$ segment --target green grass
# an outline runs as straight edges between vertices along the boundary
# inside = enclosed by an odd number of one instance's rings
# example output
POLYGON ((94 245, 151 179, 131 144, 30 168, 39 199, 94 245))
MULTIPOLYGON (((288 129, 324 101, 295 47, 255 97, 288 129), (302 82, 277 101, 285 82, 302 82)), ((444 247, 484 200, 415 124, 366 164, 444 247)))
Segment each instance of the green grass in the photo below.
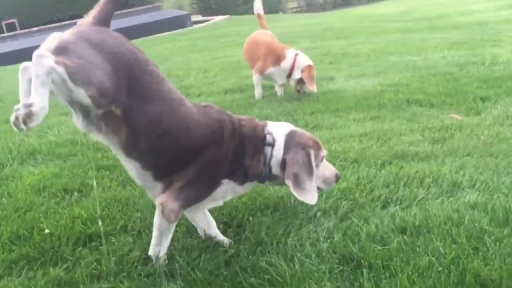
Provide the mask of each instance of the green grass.
POLYGON ((210 240, 202 240, 188 220, 182 218, 175 233, 165 269, 156 268, 144 260, 151 237, 153 203, 131 180, 111 152, 76 129, 70 121, 70 115, 63 105, 53 100, 50 114, 42 125, 25 136, 12 131, 7 120, 17 100, 17 67, 0 68, 0 113, 5 117, 0 129, 0 287, 438 287, 510 287, 512 282, 512 180, 510 173, 512 166, 512 2, 507 0, 392 0, 373 5, 326 14, 267 16, 269 25, 282 41, 306 51, 315 62, 318 73, 319 94, 300 98, 288 87, 283 98, 277 98, 271 84, 266 82, 262 101, 254 101, 251 74, 242 59, 241 49, 246 36, 257 27, 253 17, 234 17, 220 23, 167 36, 136 41, 172 82, 193 101, 210 102, 235 112, 266 120, 287 121, 317 134, 329 152, 329 158, 344 174, 336 189, 322 195, 317 206, 302 204, 285 188, 273 189, 261 187, 212 211, 221 231, 235 242, 232 248, 224 248, 210 240), (461 114, 463 121, 451 119, 450 114, 461 114))

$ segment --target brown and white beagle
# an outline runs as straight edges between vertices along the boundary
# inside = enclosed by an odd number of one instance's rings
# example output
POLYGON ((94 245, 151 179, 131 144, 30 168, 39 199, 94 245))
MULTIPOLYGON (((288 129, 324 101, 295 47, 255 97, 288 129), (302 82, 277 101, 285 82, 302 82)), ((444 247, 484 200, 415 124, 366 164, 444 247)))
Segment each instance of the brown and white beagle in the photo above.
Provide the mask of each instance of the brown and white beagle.
POLYGON ((62 33, 53 33, 33 54, 32 61, 21 64, 19 70, 19 102, 11 116, 11 125, 18 131, 26 131, 40 124, 49 111, 49 95, 54 95, 69 107, 74 122, 78 128, 109 147, 116 155, 134 181, 143 188, 156 204, 152 238, 148 254, 156 261, 164 261, 178 220, 183 214, 195 225, 201 236, 207 235, 226 245, 231 242, 219 230, 208 210, 246 192, 259 183, 287 185, 295 197, 308 204, 317 204, 318 191, 332 188, 340 178, 340 174, 326 159, 326 151, 318 139, 309 133, 286 122, 266 122, 250 117, 236 115, 210 104, 199 104, 188 101, 164 76, 142 51, 120 34, 109 28, 113 13, 123 5, 124 0, 101 0, 76 26, 62 33))

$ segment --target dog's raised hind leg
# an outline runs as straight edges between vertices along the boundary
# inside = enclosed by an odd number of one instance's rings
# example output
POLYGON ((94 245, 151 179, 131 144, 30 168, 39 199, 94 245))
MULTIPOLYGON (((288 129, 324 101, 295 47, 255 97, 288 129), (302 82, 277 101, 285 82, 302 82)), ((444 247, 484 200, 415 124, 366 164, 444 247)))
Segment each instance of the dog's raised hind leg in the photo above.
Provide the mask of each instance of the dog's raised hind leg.
POLYGON ((19 93, 19 102, 14 108, 14 112, 11 116, 11 124, 15 130, 21 130, 17 127, 21 127, 22 123, 18 119, 14 119, 16 111, 19 111, 21 106, 26 103, 29 102, 31 91, 32 76, 33 66, 31 62, 23 62, 20 66, 18 71, 19 93))
POLYGON ((16 105, 10 119, 12 127, 18 131, 24 131, 39 125, 47 114, 49 110, 49 97, 52 81, 52 77, 56 65, 55 58, 52 54, 38 49, 33 54, 32 63, 26 62, 20 65, 18 76, 19 78, 19 91, 20 103, 16 105))

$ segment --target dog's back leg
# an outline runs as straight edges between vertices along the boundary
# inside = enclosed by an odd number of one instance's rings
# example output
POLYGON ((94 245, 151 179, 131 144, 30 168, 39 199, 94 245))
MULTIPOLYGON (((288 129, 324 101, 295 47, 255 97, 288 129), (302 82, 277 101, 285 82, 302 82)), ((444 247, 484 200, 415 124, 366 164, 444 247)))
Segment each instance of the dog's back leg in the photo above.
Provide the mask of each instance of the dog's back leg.
POLYGON ((156 200, 156 208, 153 223, 153 229, 151 242, 148 254, 153 260, 155 262, 163 264, 167 262, 166 255, 172 240, 176 225, 182 213, 182 209, 179 204, 175 202, 172 196, 171 197, 172 192, 167 192, 160 195, 156 200))
POLYGON ((185 216, 187 217, 192 224, 196 227, 199 234, 203 238, 207 235, 225 246, 229 246, 232 242, 220 232, 215 221, 209 211, 205 209, 197 208, 192 208, 184 211, 185 216))
POLYGON ((32 81, 33 66, 31 62, 25 62, 20 65, 18 73, 19 87, 19 98, 20 104, 23 104, 28 102, 30 98, 32 81))
POLYGON ((256 70, 254 71, 253 72, 253 77, 254 91, 255 99, 258 100, 262 98, 263 91, 262 90, 262 75, 260 75, 256 70))
POLYGON ((19 105, 15 106, 13 114, 11 116, 11 125, 18 131, 32 128, 40 124, 49 111, 49 96, 52 85, 52 77, 54 74, 56 66, 54 56, 48 52, 38 49, 33 54, 32 63, 24 63, 20 66, 19 75, 19 91, 20 101, 19 105))
POLYGON ((23 123, 21 122, 19 118, 15 118, 16 112, 20 110, 22 105, 29 102, 31 93, 31 86, 32 80, 33 66, 31 62, 25 62, 20 65, 18 73, 19 89, 19 104, 14 107, 14 112, 11 116, 11 124, 13 128, 17 130, 24 129, 23 123))

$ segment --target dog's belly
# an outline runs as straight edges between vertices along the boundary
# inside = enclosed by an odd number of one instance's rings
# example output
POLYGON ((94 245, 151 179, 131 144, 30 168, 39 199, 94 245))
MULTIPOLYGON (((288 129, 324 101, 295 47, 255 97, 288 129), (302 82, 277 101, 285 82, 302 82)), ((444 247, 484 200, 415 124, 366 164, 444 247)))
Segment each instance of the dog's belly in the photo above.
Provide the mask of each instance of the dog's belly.
POLYGON ((220 206, 231 199, 241 195, 249 191, 252 187, 256 185, 256 182, 247 183, 243 185, 239 185, 233 181, 227 180, 223 180, 220 186, 207 198, 201 202, 189 208, 192 209, 201 208, 206 210, 220 206))
POLYGON ((142 166, 136 161, 125 156, 123 152, 113 143, 115 143, 108 135, 97 133, 91 132, 90 136, 109 147, 111 150, 117 157, 130 177, 131 177, 133 181, 146 191, 149 197, 155 200, 162 194, 163 188, 163 184, 155 180, 150 172, 142 168, 142 166))
POLYGON ((116 139, 107 133, 98 132, 95 128, 94 124, 88 122, 83 116, 73 111, 73 119, 75 124, 79 129, 88 134, 94 139, 110 148, 110 149, 118 158, 125 170, 135 183, 142 187, 145 190, 149 197, 155 200, 160 196, 163 190, 163 184, 155 180, 150 172, 142 168, 142 166, 136 161, 127 157, 116 143, 116 139))

